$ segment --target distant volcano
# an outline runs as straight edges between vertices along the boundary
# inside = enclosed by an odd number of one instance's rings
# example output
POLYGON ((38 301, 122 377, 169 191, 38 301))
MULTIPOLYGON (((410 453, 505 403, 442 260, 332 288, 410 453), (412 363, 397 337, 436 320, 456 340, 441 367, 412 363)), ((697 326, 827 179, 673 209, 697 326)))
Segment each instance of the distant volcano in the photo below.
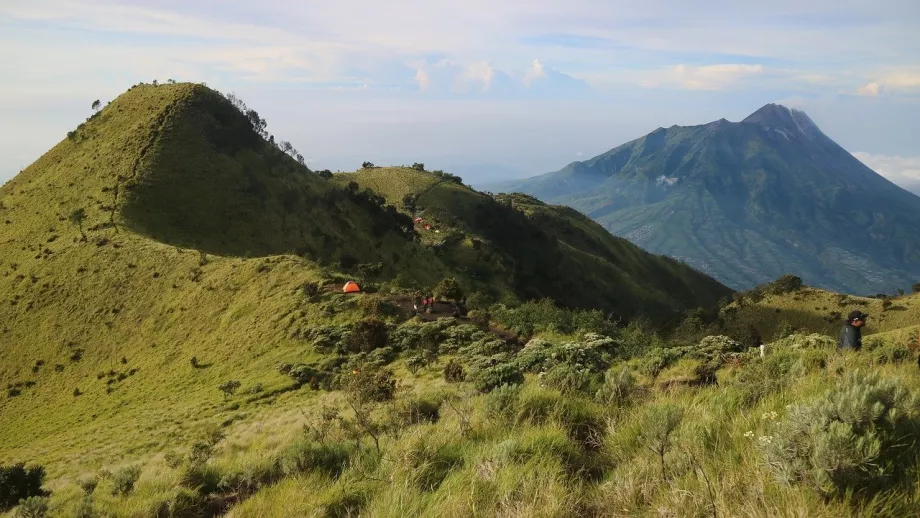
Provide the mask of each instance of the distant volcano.
POLYGON ((769 103, 738 123, 721 120, 699 126, 662 128, 586 161, 573 163, 558 171, 526 180, 489 186, 492 191, 519 191, 537 196, 545 201, 569 205, 594 218, 613 233, 627 238, 650 251, 677 257, 739 290, 791 272, 812 285, 854 293, 874 294, 908 287, 920 278, 920 199, 872 171, 824 134, 804 112, 769 103))

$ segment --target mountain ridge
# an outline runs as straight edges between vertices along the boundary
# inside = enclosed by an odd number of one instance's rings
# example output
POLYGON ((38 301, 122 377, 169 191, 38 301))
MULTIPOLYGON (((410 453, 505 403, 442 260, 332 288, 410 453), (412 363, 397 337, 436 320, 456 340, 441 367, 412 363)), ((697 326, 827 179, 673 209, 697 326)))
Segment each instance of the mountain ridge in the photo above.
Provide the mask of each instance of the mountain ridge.
POLYGON ((873 172, 823 133, 804 112, 769 103, 739 122, 717 121, 699 125, 663 127, 588 160, 569 164, 563 169, 526 180, 493 185, 492 191, 520 191, 552 203, 568 204, 595 219, 613 233, 628 238, 654 253, 676 256, 737 289, 745 289, 787 273, 798 273, 810 284, 824 288, 871 294, 909 287, 920 275, 920 241, 910 236, 910 230, 920 223, 920 198, 873 172), (683 222, 669 221, 674 214, 682 214, 683 222))

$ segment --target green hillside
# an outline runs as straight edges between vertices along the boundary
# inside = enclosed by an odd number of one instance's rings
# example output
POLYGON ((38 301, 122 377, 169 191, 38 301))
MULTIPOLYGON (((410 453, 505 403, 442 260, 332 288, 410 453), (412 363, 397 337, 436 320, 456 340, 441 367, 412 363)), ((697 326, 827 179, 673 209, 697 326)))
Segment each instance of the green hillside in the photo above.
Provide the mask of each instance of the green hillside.
POLYGON ((870 314, 868 325, 863 331, 865 337, 877 335, 882 339, 894 332, 899 338, 904 330, 908 332, 920 322, 920 294, 874 298, 861 297, 836 293, 808 287, 803 288, 787 293, 773 293, 769 289, 747 291, 720 311, 726 323, 726 331, 743 335, 749 323, 755 325, 765 339, 769 339, 793 330, 836 336, 846 315, 857 309, 870 314))
POLYGON ((401 266, 412 270, 418 283, 433 284, 441 278, 440 266, 415 244, 395 213, 333 187, 255 134, 246 117, 216 93, 200 85, 139 85, 111 103, 0 190, 0 218, 4 230, 0 244, 0 323, 0 379, 13 397, 0 398, 3 427, 0 451, 55 463, 80 450, 81 467, 114 461, 131 449, 169 445, 219 410, 212 402, 215 384, 232 377, 270 388, 289 385, 273 370, 280 358, 302 358, 304 345, 292 338, 294 331, 313 321, 355 320, 356 308, 329 302, 346 278, 334 270, 390 258, 381 275, 394 275, 401 266), (210 367, 201 369, 189 366, 193 356, 210 367), (308 303, 315 292, 323 304, 308 303))
POLYGON ((662 128, 587 161, 574 163, 557 172, 527 180, 496 185, 490 190, 526 192, 546 201, 572 206, 602 224, 607 230, 655 253, 676 257, 736 289, 747 289, 790 272, 802 277, 808 284, 831 290, 860 294, 890 293, 913 284, 920 276, 920 243, 914 230, 920 223, 920 199, 870 170, 820 131, 804 113, 769 104, 741 122, 718 121, 698 126, 662 128))
POLYGON ((448 177, 409 168, 369 168, 357 172, 337 175, 334 181, 345 188, 351 182, 378 193, 414 217, 425 220, 417 226, 423 242, 437 251, 437 255, 450 269, 462 272, 483 289, 500 286, 529 298, 549 297, 566 306, 588 308, 601 307, 624 316, 644 314, 660 320, 675 317, 684 310, 699 306, 711 307, 729 291, 711 279, 671 259, 646 253, 623 239, 612 236, 601 227, 576 211, 564 207, 548 205, 528 196, 515 195, 495 197, 475 191, 448 177), (425 224, 433 225, 430 230, 423 229, 425 224))
MULTIPOLYGON (((727 289, 678 263, 644 253, 576 212, 519 195, 491 196, 472 191, 445 175, 405 169, 372 169, 324 180, 276 146, 257 113, 198 84, 139 85, 109 104, 0 191, 0 517, 148 518, 410 516, 912 516, 920 506, 916 438, 920 429, 920 378, 911 328, 912 297, 901 314, 888 304, 884 341, 855 354, 838 354, 827 337, 784 333, 764 359, 728 337, 670 336, 652 326, 715 300, 727 289), (432 287, 447 276, 453 276, 480 306, 465 319, 439 313, 411 315, 412 290, 432 287), (560 306, 611 308, 641 317, 620 328, 603 313, 560 306), (342 283, 357 276, 365 291, 344 295, 342 283), (414 225, 405 212, 420 214, 433 228, 414 225), (549 296, 562 304, 520 299, 549 296)), ((723 325, 774 325, 770 297, 723 307, 723 325)))

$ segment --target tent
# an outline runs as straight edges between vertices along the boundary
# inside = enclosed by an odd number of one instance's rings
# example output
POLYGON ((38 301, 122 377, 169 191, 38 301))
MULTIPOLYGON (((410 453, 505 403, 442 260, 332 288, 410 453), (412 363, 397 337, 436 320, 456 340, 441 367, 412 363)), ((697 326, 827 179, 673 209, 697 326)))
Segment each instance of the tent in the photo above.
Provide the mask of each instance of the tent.
POLYGON ((348 281, 343 288, 343 293, 356 293, 361 291, 360 287, 353 281, 348 281))

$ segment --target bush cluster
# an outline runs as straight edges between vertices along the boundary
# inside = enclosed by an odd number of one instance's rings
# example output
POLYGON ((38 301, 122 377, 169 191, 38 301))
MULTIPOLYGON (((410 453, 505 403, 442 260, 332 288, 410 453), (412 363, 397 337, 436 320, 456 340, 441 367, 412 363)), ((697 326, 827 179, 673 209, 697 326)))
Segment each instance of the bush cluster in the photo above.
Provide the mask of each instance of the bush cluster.
POLYGON ((866 374, 855 372, 848 376, 825 395, 809 403, 791 406, 785 419, 777 423, 770 440, 761 443, 766 463, 780 479, 788 482, 809 484, 826 495, 842 495, 850 490, 872 494, 887 487, 904 476, 914 457, 911 453, 920 427, 920 406, 916 397, 897 379, 881 379, 878 373, 866 374))

